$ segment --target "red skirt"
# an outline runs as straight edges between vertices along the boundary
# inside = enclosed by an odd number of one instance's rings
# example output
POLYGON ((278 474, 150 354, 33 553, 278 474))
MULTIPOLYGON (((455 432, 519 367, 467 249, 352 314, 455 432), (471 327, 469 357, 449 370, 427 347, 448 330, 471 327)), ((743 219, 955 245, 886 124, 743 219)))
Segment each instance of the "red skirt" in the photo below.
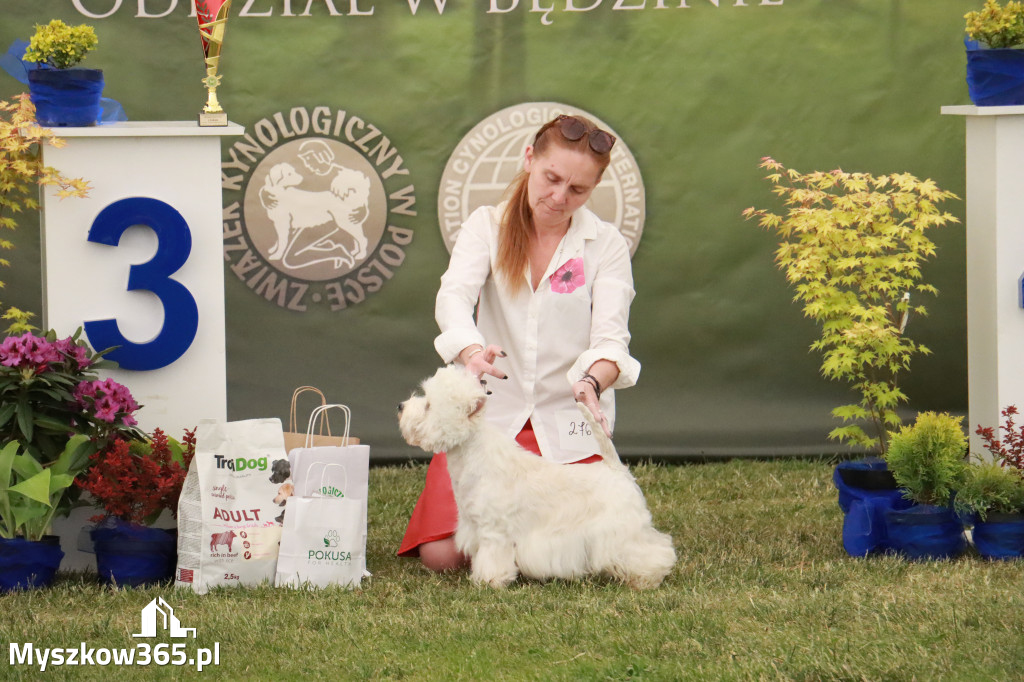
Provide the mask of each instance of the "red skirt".
MULTIPOLYGON (((402 557, 419 557, 419 545, 453 536, 457 526, 457 509, 447 465, 446 453, 442 452, 434 455, 428 467, 424 488, 415 506, 405 534, 397 554, 402 557)), ((515 440, 528 451, 540 456, 540 449, 529 419, 515 440)), ((579 464, 601 462, 601 455, 593 455, 575 463, 579 464)))

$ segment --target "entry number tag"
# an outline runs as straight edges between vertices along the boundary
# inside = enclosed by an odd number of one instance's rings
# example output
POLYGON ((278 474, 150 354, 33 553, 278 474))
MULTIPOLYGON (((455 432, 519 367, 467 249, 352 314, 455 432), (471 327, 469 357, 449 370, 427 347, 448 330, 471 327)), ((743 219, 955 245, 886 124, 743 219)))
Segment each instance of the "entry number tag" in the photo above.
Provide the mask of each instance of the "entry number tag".
POLYGON ((593 433, 593 429, 601 427, 588 420, 576 409, 556 411, 556 417, 559 433, 559 444, 561 449, 576 452, 591 454, 596 454, 600 452, 600 447, 593 433))

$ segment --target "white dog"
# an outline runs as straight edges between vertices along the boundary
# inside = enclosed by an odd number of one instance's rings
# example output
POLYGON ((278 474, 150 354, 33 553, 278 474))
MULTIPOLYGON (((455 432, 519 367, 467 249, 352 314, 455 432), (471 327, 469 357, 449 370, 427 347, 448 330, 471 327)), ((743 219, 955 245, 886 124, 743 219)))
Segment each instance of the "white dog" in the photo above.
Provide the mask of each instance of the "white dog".
MULTIPOLYGON (((566 578, 603 573, 639 589, 658 587, 677 559, 669 536, 654 529, 642 492, 600 428, 595 429, 602 448, 603 463, 573 466, 561 465, 528 452, 484 418, 485 390, 477 378, 458 365, 442 368, 422 384, 423 396, 415 395, 401 405, 399 421, 404 440, 429 452, 446 451, 459 516, 455 542, 459 550, 471 558, 471 580, 500 588, 515 580, 518 574, 537 579, 566 578)), ((594 423, 588 410, 580 404, 585 416, 594 423)))

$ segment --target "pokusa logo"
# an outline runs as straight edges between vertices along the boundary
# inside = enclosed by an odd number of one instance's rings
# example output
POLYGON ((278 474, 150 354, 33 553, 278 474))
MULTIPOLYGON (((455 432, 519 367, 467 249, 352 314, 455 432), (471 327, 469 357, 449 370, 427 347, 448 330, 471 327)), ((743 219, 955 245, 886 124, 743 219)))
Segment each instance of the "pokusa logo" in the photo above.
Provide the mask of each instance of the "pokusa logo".
POLYGON ((520 104, 498 111, 480 122, 462 138, 447 162, 438 191, 438 219, 446 246, 451 251, 459 230, 472 211, 480 206, 498 204, 503 198, 504 191, 523 166, 525 150, 540 127, 560 114, 581 114, 618 138, 612 150, 610 163, 586 205, 602 219, 616 226, 628 243, 631 255, 635 253, 640 241, 645 220, 645 191, 639 167, 626 142, 613 129, 591 113, 571 106, 554 102, 534 102, 520 104))
POLYGON ((324 305, 334 312, 360 303, 383 287, 405 261, 405 250, 414 234, 406 219, 415 216, 415 188, 398 148, 380 128, 350 112, 320 106, 312 108, 297 107, 258 120, 226 150, 222 166, 224 255, 230 271, 254 293, 284 308, 300 311, 324 305))

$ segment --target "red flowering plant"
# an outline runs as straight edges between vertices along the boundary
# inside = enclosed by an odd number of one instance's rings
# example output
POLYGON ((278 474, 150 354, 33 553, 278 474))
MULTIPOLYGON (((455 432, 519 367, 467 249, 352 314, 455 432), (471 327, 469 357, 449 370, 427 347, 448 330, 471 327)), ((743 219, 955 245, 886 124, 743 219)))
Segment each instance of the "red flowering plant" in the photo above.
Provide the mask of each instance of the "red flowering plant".
POLYGON ((1017 427, 1014 421, 1014 416, 1018 414, 1018 409, 1012 405, 1000 411, 1004 421, 1000 428, 1004 435, 1002 439, 996 437, 995 429, 991 427, 983 427, 979 425, 976 430, 976 434, 980 436, 986 448, 1003 467, 1009 466, 1024 471, 1024 425, 1017 427))
POLYGON ((183 483, 195 450, 195 430, 186 430, 181 443, 169 437, 160 429, 155 429, 151 437, 145 440, 125 440, 117 437, 109 446, 89 457, 94 462, 87 472, 76 479, 76 485, 90 493, 96 506, 105 512, 90 519, 98 522, 110 516, 132 524, 147 525, 155 520, 165 508, 175 514, 183 483))

